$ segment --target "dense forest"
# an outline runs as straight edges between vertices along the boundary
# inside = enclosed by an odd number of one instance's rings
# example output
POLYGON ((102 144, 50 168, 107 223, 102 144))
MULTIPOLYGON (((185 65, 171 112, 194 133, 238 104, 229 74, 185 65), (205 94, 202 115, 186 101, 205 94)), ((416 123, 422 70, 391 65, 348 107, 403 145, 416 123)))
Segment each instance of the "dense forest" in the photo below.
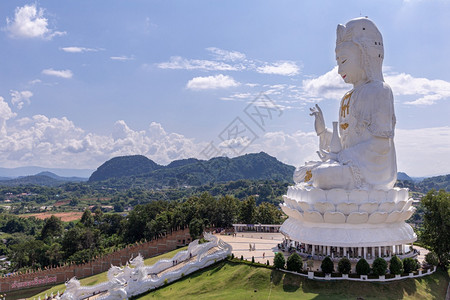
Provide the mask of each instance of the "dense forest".
POLYGON ((108 213, 103 213, 99 207, 92 213, 90 209, 85 210, 79 221, 63 223, 59 218, 52 216, 44 220, 33 218, 24 218, 13 215, 3 215, 0 221, 0 229, 3 243, 0 243, 0 255, 7 255, 12 264, 3 269, 3 273, 24 271, 30 268, 35 269, 71 262, 80 263, 137 241, 150 240, 172 230, 189 226, 193 238, 200 236, 205 227, 217 227, 228 228, 234 223, 245 223, 280 224, 283 219, 281 211, 274 205, 265 201, 257 205, 254 197, 250 196, 241 201, 230 195, 215 197, 209 193, 204 192, 196 196, 192 196, 183 202, 160 200, 151 201, 145 204, 137 204, 128 214, 108 213))

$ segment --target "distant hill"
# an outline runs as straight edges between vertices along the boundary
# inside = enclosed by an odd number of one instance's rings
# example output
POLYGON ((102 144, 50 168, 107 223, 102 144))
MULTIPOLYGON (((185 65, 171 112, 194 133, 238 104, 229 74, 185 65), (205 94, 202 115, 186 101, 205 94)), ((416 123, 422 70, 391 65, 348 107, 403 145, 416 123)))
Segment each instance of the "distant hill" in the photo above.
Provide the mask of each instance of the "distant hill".
POLYGON ((106 180, 112 178, 118 178, 130 176, 135 176, 149 173, 158 169, 162 168, 162 167, 146 157, 141 155, 135 155, 131 156, 126 156, 116 157, 109 160, 103 164, 90 176, 89 182, 106 180))
POLYGON ((16 178, 12 178, 0 179, 0 185, 8 186, 31 185, 35 185, 55 187, 68 182, 82 182, 87 181, 87 178, 73 177, 62 177, 50 172, 45 171, 35 175, 27 176, 23 176, 16 178))
POLYGON ((450 174, 446 175, 424 178, 421 181, 419 178, 401 179, 407 177, 398 177, 398 180, 395 186, 400 187, 408 188, 411 190, 409 191, 425 193, 432 189, 438 190, 443 189, 450 192, 450 174))
POLYGON ((93 171, 92 169, 74 169, 52 168, 48 168, 32 166, 26 166, 28 167, 6 168, 0 168, 0 177, 8 179, 16 178, 22 176, 30 176, 35 175, 42 172, 50 172, 59 176, 64 177, 70 177, 89 178, 93 171))
POLYGON ((242 179, 254 179, 258 180, 271 179, 292 182, 292 176, 295 168, 279 161, 275 158, 261 151, 260 153, 248 154, 234 158, 222 157, 213 158, 207 161, 195 159, 187 159, 175 161, 166 166, 162 166, 157 164, 143 156, 127 156, 114 158, 106 162, 95 171, 89 179, 90 183, 101 181, 106 185, 115 184, 119 183, 125 187, 139 185, 147 187, 182 186, 196 186, 213 182, 223 182, 242 179))
POLYGON ((445 175, 426 178, 417 184, 423 192, 426 192, 432 189, 438 190, 443 189, 447 191, 450 191, 450 174, 445 175))
POLYGON ((398 172, 397 175, 397 179, 400 180, 404 180, 413 181, 413 179, 405 173, 403 172, 398 172))

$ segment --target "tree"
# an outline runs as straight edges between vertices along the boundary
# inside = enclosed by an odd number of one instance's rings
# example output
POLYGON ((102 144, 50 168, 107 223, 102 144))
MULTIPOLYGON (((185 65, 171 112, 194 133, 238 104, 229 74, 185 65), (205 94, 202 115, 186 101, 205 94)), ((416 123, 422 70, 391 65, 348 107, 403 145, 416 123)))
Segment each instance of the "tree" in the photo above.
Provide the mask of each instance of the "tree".
POLYGON ((387 268, 387 263, 385 259, 379 257, 375 259, 372 265, 372 269, 374 274, 380 276, 382 276, 386 274, 387 268))
POLYGON ((370 271, 370 266, 367 261, 363 258, 362 258, 357 262, 356 267, 356 271, 358 275, 368 275, 370 271))
POLYGON ((424 207, 424 214, 423 231, 421 237, 422 241, 431 248, 432 251, 435 252, 439 260, 439 264, 446 269, 450 263, 450 217, 449 219, 450 211, 450 193, 443 190, 437 192, 434 190, 430 190, 427 194, 421 201, 424 207))
POLYGON ((241 221, 245 224, 252 224, 255 222, 256 214, 256 205, 255 198, 252 196, 246 198, 243 202, 241 206, 241 210, 240 217, 241 221))
POLYGON ((50 245, 46 251, 45 254, 49 261, 49 264, 53 265, 54 263, 55 265, 57 264, 61 261, 63 253, 62 254, 61 248, 61 244, 57 243, 54 243, 50 245))
POLYGON ((340 259, 338 263, 338 271, 343 274, 349 274, 351 270, 351 263, 349 259, 345 257, 344 257, 340 259))
POLYGON ((2 231, 7 232, 5 233, 24 232, 25 230, 26 225, 24 221, 18 218, 12 218, 3 226, 2 231))
POLYGON ((204 226, 203 221, 197 218, 193 218, 189 224, 189 229, 192 240, 194 240, 198 238, 203 234, 204 226))
POLYGON ((124 207, 122 203, 121 202, 117 202, 115 203, 114 204, 114 211, 117 212, 122 212, 124 211, 124 207))
POLYGON ((402 274, 403 272, 403 264, 401 260, 396 256, 393 256, 390 261, 389 269, 391 274, 396 274, 394 275, 402 274))
POLYGON ((294 252, 288 257, 286 265, 288 271, 300 272, 302 271, 303 263, 302 259, 298 253, 296 252, 294 252))
POLYGON ((46 219, 43 227, 41 231, 41 239, 44 240, 48 238, 54 238, 62 236, 63 232, 63 225, 61 219, 56 217, 57 216, 52 215, 51 217, 46 219))
POLYGON ((425 255, 425 262, 430 265, 435 266, 437 266, 439 264, 439 260, 435 252, 430 251, 430 252, 425 255))
POLYGON ((80 222, 86 227, 92 227, 94 224, 94 217, 92 215, 91 211, 89 209, 85 209, 85 210, 81 218, 80 222))
POLYGON ((330 257, 328 256, 324 258, 321 264, 321 270, 326 274, 331 274, 334 270, 334 264, 330 257))
POLYGON ((280 269, 284 269, 285 267, 285 259, 283 253, 279 252, 278 251, 275 255, 274 260, 274 267, 280 269))
POLYGON ((281 222, 281 212, 277 207, 272 204, 267 202, 264 202, 259 205, 257 209, 256 220, 257 223, 266 224, 280 224, 281 222))
POLYGON ((416 260, 412 258, 408 257, 404 259, 403 260, 403 264, 404 272, 406 273, 410 273, 417 270, 419 266, 417 260, 416 260))
POLYGON ((44 266, 48 264, 48 259, 45 254, 48 248, 43 241, 32 238, 28 239, 24 242, 11 246, 10 251, 8 255, 15 269, 27 266, 37 268, 44 266))
POLYGON ((228 195, 220 197, 216 204, 217 208, 216 209, 217 212, 214 217, 213 222, 217 227, 223 227, 227 228, 232 227, 232 223, 236 223, 237 219, 238 211, 237 206, 238 208, 238 200, 232 196, 228 195))
POLYGON ((62 251, 63 251, 66 258, 71 256, 72 255, 76 252, 82 249, 81 241, 81 237, 83 233, 81 228, 79 227, 81 226, 75 226, 67 231, 65 234, 61 244, 62 244, 62 251))

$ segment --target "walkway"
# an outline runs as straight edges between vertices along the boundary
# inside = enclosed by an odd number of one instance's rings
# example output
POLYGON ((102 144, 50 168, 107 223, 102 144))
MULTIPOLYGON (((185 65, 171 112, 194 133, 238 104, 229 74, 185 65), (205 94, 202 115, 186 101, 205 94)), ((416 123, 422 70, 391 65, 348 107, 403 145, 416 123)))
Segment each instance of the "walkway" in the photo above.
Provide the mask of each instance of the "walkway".
MULTIPOLYGON (((251 261, 253 255, 256 262, 267 264, 266 263, 268 259, 270 264, 273 264, 274 254, 281 251, 277 245, 283 241, 283 235, 279 233, 238 232, 236 236, 230 235, 216 235, 225 242, 231 245, 233 249, 232 252, 237 259, 243 256, 244 259, 251 261), (254 245, 256 250, 250 252, 250 248, 249 244, 254 245)), ((417 257, 420 263, 424 262, 424 257, 429 251, 421 247, 414 246, 421 254, 417 257)), ((321 261, 317 260, 314 260, 313 270, 320 270, 321 261)), ((286 252, 282 252, 287 260, 290 253, 286 252)), ((352 262, 353 267, 357 264, 352 262)), ((337 263, 335 263, 335 264, 337 268, 337 263)))

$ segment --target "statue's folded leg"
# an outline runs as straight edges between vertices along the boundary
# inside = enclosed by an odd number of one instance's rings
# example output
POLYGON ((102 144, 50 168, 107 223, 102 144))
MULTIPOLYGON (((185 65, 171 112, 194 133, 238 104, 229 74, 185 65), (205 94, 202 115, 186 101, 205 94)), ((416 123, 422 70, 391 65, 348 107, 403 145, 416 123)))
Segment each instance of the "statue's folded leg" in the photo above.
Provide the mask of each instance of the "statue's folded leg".
POLYGON ((326 189, 339 188, 348 189, 355 189, 355 184, 354 177, 352 172, 350 166, 346 165, 341 165, 337 163, 331 164, 324 164, 312 170, 312 176, 313 186, 317 188, 326 189))

